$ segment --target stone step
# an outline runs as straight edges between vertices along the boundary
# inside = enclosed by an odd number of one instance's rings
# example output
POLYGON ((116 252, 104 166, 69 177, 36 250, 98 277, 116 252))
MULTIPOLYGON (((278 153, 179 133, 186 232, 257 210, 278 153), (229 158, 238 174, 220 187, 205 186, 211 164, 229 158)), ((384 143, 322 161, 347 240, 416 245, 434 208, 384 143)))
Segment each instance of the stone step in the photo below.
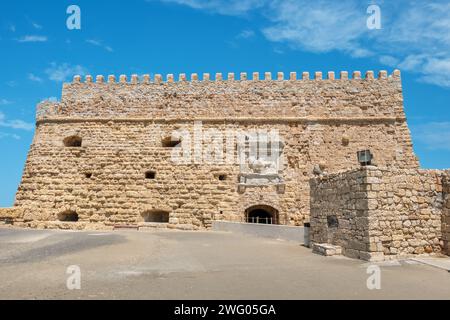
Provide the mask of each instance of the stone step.
POLYGON ((342 248, 339 246, 337 246, 329 244, 319 244, 315 243, 312 245, 312 249, 313 253, 319 254, 325 256, 329 256, 342 255, 342 248))

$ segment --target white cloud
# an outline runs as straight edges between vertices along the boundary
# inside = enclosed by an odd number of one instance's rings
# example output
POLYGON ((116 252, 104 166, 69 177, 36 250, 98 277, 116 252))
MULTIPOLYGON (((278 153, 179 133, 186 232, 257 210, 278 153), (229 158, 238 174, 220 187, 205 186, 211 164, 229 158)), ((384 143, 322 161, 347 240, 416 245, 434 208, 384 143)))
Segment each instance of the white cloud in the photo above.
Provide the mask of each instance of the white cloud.
POLYGON ((28 79, 34 82, 39 82, 39 83, 43 82, 43 79, 38 76, 34 75, 33 73, 29 73, 28 75, 28 79))
POLYGON ((399 67, 405 70, 411 71, 415 69, 417 69, 423 64, 426 57, 425 55, 416 55, 412 54, 407 56, 399 63, 399 67))
POLYGON ((15 134, 0 132, 0 139, 7 138, 11 138, 16 140, 20 140, 22 138, 19 135, 15 134))
POLYGON ((47 42, 48 39, 47 36, 35 35, 27 35, 22 37, 16 40, 21 43, 36 42, 47 42))
POLYGON ((5 115, 4 114, 0 112, 0 127, 4 127, 8 128, 21 130, 30 131, 34 129, 34 124, 25 122, 25 121, 17 119, 9 120, 7 120, 5 115))
POLYGON ((114 51, 110 46, 103 44, 103 42, 99 40, 89 39, 85 41, 92 45, 103 48, 104 49, 109 52, 113 52, 114 51))
POLYGON ((50 80, 60 82, 65 81, 70 78, 68 77, 72 77, 75 75, 86 75, 87 73, 87 69, 82 66, 78 65, 73 65, 75 66, 70 65, 67 63, 58 64, 54 63, 51 63, 50 67, 45 70, 45 72, 48 76, 50 80))
POLYGON ((53 96, 52 97, 48 97, 43 99, 43 101, 56 102, 58 102, 58 98, 53 96))
POLYGON ((162 2, 179 4, 189 6, 193 8, 198 9, 206 10, 211 12, 216 13, 227 15, 241 15, 245 14, 251 10, 262 7, 269 1, 265 0, 161 0, 162 2))
POLYGON ((87 40, 86 41, 86 42, 91 44, 95 46, 101 46, 101 45, 100 41, 96 40, 89 39, 87 40))
POLYGON ((274 53, 279 54, 284 54, 284 51, 279 48, 275 48, 273 49, 274 53))
POLYGON ((210 12, 231 15, 243 15, 253 11, 261 16, 264 26, 261 30, 268 40, 289 46, 296 49, 318 53, 337 51, 342 52, 352 57, 371 57, 386 65, 403 69, 417 74, 420 81, 450 88, 450 3, 446 0, 412 1, 408 0, 380 1, 382 30, 368 30, 366 22, 368 17, 367 10, 370 2, 355 0, 332 1, 328 0, 221 0, 162 0, 160 1, 175 3, 210 12))
POLYGON ((32 25, 34 28, 39 30, 43 28, 40 24, 33 22, 32 21, 32 25))
POLYGON ((279 42, 285 42, 296 48, 314 52, 327 52, 335 50, 339 50, 360 56, 366 51, 365 47, 359 44, 358 39, 364 35, 368 31, 366 27, 366 16, 354 1, 339 1, 333 2, 321 0, 314 1, 298 0, 300 1, 287 0, 285 1, 276 1, 271 4, 272 12, 271 18, 272 26, 265 28, 263 32, 269 40, 279 42))
POLYGON ((236 37, 236 38, 241 39, 247 39, 255 36, 255 32, 252 30, 244 30, 240 32, 236 37))
POLYGON ((17 86, 18 85, 17 81, 13 80, 9 80, 11 81, 7 81, 6 84, 8 86, 12 88, 17 86))
POLYGON ((450 122, 431 122, 421 125, 411 126, 411 130, 414 138, 418 141, 422 143, 430 150, 450 150, 450 122))
POLYGON ((0 106, 3 105, 7 105, 12 104, 12 101, 10 101, 6 99, 2 99, 4 98, 0 99, 0 106))

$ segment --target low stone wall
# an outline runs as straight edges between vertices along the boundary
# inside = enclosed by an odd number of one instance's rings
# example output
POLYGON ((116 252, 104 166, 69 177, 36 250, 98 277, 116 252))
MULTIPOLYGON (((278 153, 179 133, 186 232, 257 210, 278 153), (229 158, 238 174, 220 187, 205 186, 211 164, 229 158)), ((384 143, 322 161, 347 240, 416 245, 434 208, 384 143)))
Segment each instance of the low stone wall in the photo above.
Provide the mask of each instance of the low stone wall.
POLYGON ((0 223, 11 223, 20 215, 21 211, 19 208, 13 208, 0 208, 0 223))
POLYGON ((213 221, 212 226, 212 230, 217 231, 226 231, 249 235, 260 237, 284 240, 289 241, 294 241, 302 244, 306 243, 305 238, 306 240, 308 235, 306 231, 306 239, 305 236, 305 232, 307 228, 302 227, 290 226, 278 225, 260 224, 244 223, 221 221, 213 221))
POLYGON ((402 257, 419 254, 429 254, 442 252, 444 245, 442 230, 443 226, 443 203, 442 180, 446 172, 436 170, 404 169, 394 169, 371 167, 366 167, 351 171, 324 176, 310 180, 311 190, 311 239, 313 243, 326 243, 341 246, 343 250, 343 254, 350 257, 371 261, 402 257))
POLYGON ((444 247, 444 252, 446 255, 450 255, 450 172, 446 172, 443 179, 443 196, 444 200, 443 209, 442 224, 442 228, 444 247))
POLYGON ((311 243, 327 243, 343 247, 343 255, 365 259, 370 258, 362 255, 369 252, 368 213, 367 198, 367 187, 366 174, 365 170, 358 169, 342 173, 329 175, 310 180, 311 194, 311 243))
POLYGON ((81 231, 82 230, 92 230, 90 231, 99 230, 111 231, 115 228, 112 226, 105 226, 104 224, 98 223, 71 222, 53 221, 23 221, 23 219, 18 219, 14 220, 14 227, 22 228, 41 229, 67 230, 81 231))
POLYGON ((442 222, 443 197, 442 188, 442 171, 432 170, 369 170, 368 174, 373 180, 369 187, 368 196, 371 223, 370 234, 371 241, 376 247, 378 252, 387 256, 391 255, 428 254, 441 252, 443 247, 441 226, 442 222))

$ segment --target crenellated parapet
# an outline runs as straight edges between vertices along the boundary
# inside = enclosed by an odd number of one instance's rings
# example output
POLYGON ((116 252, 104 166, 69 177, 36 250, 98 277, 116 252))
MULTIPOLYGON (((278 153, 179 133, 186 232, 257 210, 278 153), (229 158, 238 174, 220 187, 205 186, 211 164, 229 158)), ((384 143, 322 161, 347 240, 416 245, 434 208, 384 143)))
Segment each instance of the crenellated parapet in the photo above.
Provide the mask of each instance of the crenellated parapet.
POLYGON ((60 113, 62 108, 60 103, 48 100, 44 100, 37 105, 36 110, 36 120, 38 121, 55 116, 60 113))
POLYGON ((276 73, 266 72, 215 74, 168 74, 164 76, 160 74, 106 76, 100 75, 75 76, 73 82, 64 84, 61 101, 58 105, 43 104, 38 111, 38 120, 61 119, 148 119, 181 120, 224 119, 228 121, 239 121, 243 119, 296 120, 322 119, 326 120, 341 119, 386 119, 391 122, 397 119, 404 120, 402 88, 400 71, 396 70, 391 73, 382 70, 376 74, 372 70, 364 73, 358 71, 350 72, 304 72, 276 73))
POLYGON ((385 80, 389 79, 400 80, 401 75, 399 70, 395 70, 389 75, 387 71, 383 70, 378 72, 376 78, 374 71, 366 71, 363 77, 361 71, 354 71, 350 74, 347 70, 339 72, 339 77, 337 77, 335 72, 331 71, 327 72, 325 76, 322 72, 315 72, 312 74, 303 71, 300 75, 295 72, 291 72, 287 75, 283 72, 278 72, 274 75, 270 72, 265 72, 263 75, 258 72, 252 72, 251 77, 245 72, 240 73, 239 77, 234 73, 228 73, 225 78, 222 73, 216 73, 213 79, 210 73, 203 73, 202 78, 196 73, 192 73, 189 78, 185 73, 179 73, 178 78, 173 74, 168 74, 164 76, 160 74, 156 74, 152 76, 148 73, 141 76, 134 74, 129 78, 127 75, 120 75, 118 79, 115 75, 110 75, 106 78, 102 75, 97 75, 94 82, 94 77, 90 75, 86 75, 84 79, 79 75, 74 76, 72 84, 78 84, 82 83, 91 84, 95 83, 100 84, 108 83, 109 84, 153 84, 182 82, 215 81, 219 82, 226 81, 295 81, 318 80, 385 80))

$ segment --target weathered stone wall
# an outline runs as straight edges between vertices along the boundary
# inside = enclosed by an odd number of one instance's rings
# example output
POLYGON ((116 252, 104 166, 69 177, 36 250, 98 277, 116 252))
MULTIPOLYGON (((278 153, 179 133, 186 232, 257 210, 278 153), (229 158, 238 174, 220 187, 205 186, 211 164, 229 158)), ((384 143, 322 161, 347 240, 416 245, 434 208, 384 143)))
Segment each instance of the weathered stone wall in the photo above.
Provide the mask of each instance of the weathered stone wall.
POLYGON ((279 74, 276 80, 245 80, 233 80, 231 74, 225 82, 217 75, 215 81, 198 81, 195 74, 189 82, 182 76, 180 82, 174 82, 171 75, 166 83, 157 75, 152 83, 146 75, 141 82, 134 76, 129 84, 123 76, 117 84, 112 76, 106 84, 100 75, 95 84, 89 75, 83 84, 77 76, 74 83, 64 85, 61 103, 44 103, 38 106, 35 138, 30 149, 21 184, 17 193, 15 206, 23 209, 22 224, 32 226, 45 226, 63 212, 72 211, 79 215, 79 224, 98 226, 112 226, 118 224, 142 223, 142 213, 150 211, 164 211, 170 214, 169 226, 186 229, 209 228, 212 219, 237 220, 243 217, 246 209, 256 205, 267 205, 277 210, 281 224, 300 225, 309 220, 309 178, 316 164, 330 172, 357 167, 356 151, 370 148, 378 165, 417 169, 418 162, 413 152, 409 131, 404 115, 400 75, 397 71, 391 77, 381 71, 379 79, 373 79, 373 73, 368 73, 364 80, 357 71, 350 80, 344 72, 338 81, 331 72, 325 81, 318 73, 312 81, 305 73, 300 81, 293 73, 287 81, 279 74), (203 123, 203 130, 214 129, 224 134, 228 131, 278 130, 284 145, 285 164, 282 175, 286 188, 281 192, 274 186, 262 186, 246 188, 245 192, 238 192, 239 165, 218 163, 208 164, 174 164, 170 157, 173 149, 163 147, 161 141, 175 130, 184 129, 193 135, 194 121, 203 123), (65 147, 62 140, 71 136, 82 137, 82 146, 78 148, 65 147), (150 170, 156 172, 156 178, 152 180, 145 179, 145 173, 150 170), (219 175, 226 175, 226 180, 218 180, 219 175))
POLYGON ((336 174, 311 180, 311 216, 312 240, 317 243, 326 242, 343 247, 344 254, 350 257, 359 258, 366 260, 378 260, 395 257, 427 253, 440 253, 444 245, 442 231, 443 200, 442 185, 443 172, 436 170, 402 169, 367 167, 353 171, 336 174), (337 216, 339 225, 335 227, 327 227, 327 216, 337 216))
POLYGON ((342 247, 344 255, 357 258, 368 259, 365 255, 370 251, 369 218, 367 191, 368 187, 366 170, 360 168, 341 173, 327 175, 317 178, 310 179, 311 195, 311 227, 310 234, 312 243, 327 243, 340 246, 342 247))
POLYGON ((146 78, 140 82, 135 76, 129 83, 124 75, 117 84, 112 76, 106 84, 103 79, 100 75, 94 84, 89 76, 83 84, 77 77, 73 83, 64 85, 61 106, 50 112, 51 118, 85 118, 100 117, 117 118, 121 117, 134 118, 190 119, 215 118, 249 119, 253 121, 259 118, 287 121, 291 118, 305 117, 312 119, 326 118, 363 119, 395 118, 404 119, 403 102, 400 74, 397 70, 392 76, 388 77, 386 73, 380 73, 380 79, 373 79, 373 73, 368 73, 365 79, 361 79, 361 74, 356 71, 350 81, 346 73, 341 74, 341 79, 335 81, 333 73, 326 79, 322 79, 321 73, 316 75, 314 80, 309 80, 309 74, 305 73, 303 80, 270 80, 269 74, 265 78, 269 80, 259 80, 259 76, 251 80, 234 80, 234 75, 230 75, 226 81, 219 80, 222 75, 216 75, 215 81, 206 80, 200 81, 195 80, 174 82, 170 74, 166 82, 162 82, 157 74, 153 82, 146 78))
POLYGON ((370 215, 371 219, 370 237, 377 248, 377 252, 382 253, 386 256, 432 253, 439 253, 443 248, 441 226, 443 200, 442 195, 442 172, 435 170, 381 170, 369 171, 369 175, 372 180, 368 194, 370 215))
POLYGON ((7 222, 12 221, 18 217, 22 215, 21 209, 19 208, 0 208, 0 223, 3 222, 7 222))
POLYGON ((443 196, 444 200, 443 209, 442 224, 442 228, 444 247, 444 252, 446 255, 450 255, 450 173, 448 170, 443 177, 443 196))

